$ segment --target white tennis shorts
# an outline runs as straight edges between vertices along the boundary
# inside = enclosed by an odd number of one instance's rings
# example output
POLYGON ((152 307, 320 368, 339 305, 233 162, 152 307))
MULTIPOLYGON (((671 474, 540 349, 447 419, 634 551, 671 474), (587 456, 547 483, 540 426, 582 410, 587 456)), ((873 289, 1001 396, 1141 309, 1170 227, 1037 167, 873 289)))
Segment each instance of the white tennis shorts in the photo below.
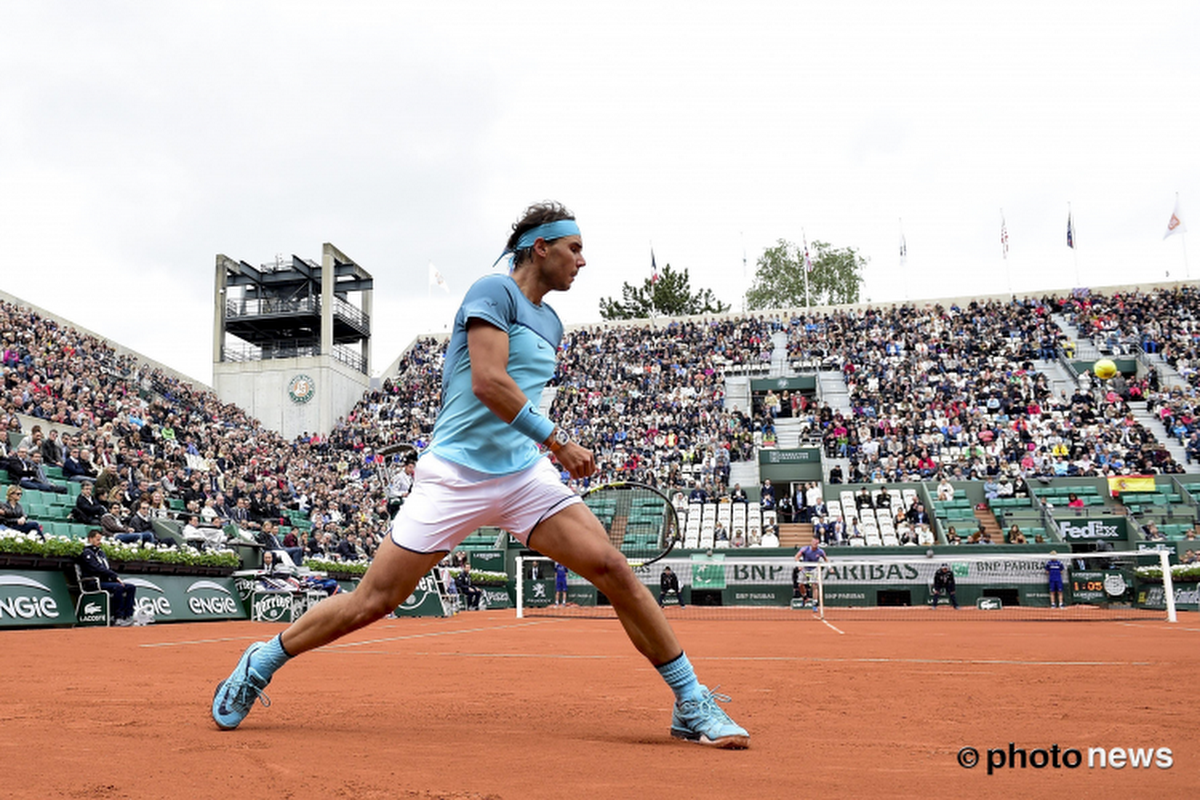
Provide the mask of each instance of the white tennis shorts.
POLYGON ((537 523, 582 499, 561 482, 558 472, 548 458, 541 458, 531 467, 521 472, 503 476, 493 476, 470 469, 427 453, 417 462, 413 487, 392 524, 391 537, 395 544, 408 550, 421 553, 449 552, 479 527, 497 527, 508 531, 524 544, 537 523))

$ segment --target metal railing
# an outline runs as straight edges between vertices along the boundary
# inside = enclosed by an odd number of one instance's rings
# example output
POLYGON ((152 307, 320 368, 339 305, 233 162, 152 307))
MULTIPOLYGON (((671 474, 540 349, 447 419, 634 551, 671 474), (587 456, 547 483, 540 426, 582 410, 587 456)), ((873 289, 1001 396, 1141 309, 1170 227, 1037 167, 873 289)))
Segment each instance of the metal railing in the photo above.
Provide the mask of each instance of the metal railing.
MULTIPOLYGON (((321 355, 319 343, 299 344, 291 340, 277 340, 254 344, 242 343, 225 345, 222 350, 222 361, 236 363, 280 359, 313 357, 321 355)), ((332 358, 366 375, 367 367, 366 359, 361 352, 350 346, 335 345, 331 353, 332 358)))
MULTIPOLYGON (((321 303, 319 297, 307 297, 303 298, 287 298, 230 299, 226 301, 226 317, 232 319, 274 315, 321 314, 321 303)), ((339 317, 365 333, 369 332, 370 319, 368 315, 360 309, 345 301, 335 297, 333 310, 335 317, 339 317)))
POLYGON ((320 299, 315 297, 291 298, 230 299, 226 301, 226 317, 233 318, 287 314, 303 314, 320 313, 320 299))

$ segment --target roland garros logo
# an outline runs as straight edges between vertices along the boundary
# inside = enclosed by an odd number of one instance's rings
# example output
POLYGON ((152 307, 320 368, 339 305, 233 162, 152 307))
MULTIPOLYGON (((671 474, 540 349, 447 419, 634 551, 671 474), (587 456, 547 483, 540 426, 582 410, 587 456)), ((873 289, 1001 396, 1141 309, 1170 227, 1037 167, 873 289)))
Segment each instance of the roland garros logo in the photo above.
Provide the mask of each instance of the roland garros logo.
POLYGON ((312 399, 315 394, 315 382, 311 377, 305 374, 300 374, 292 378, 288 385, 288 395, 292 402, 299 404, 306 404, 312 399))

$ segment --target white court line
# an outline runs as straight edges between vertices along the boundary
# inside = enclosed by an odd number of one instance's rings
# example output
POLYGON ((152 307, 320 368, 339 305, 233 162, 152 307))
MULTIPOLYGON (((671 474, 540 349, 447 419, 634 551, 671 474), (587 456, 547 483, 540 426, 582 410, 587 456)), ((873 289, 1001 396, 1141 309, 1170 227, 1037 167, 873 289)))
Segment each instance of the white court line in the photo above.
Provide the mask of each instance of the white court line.
POLYGON ((1120 625, 1128 627, 1132 627, 1144 629, 1163 630, 1161 629, 1180 631, 1193 632, 1200 632, 1200 629, 1196 628, 1182 627, 1177 624, 1156 625, 1139 623, 1121 622, 1120 625))
MULTIPOLYGON (((1099 667, 1128 666, 1151 666, 1154 662, 1032 661, 986 659, 927 659, 905 658, 847 658, 792 656, 697 656, 689 654, 690 661, 769 662, 837 663, 867 663, 976 666, 992 666, 1001 665, 1042 667, 1051 666, 1076 666, 1099 667)), ((642 660, 637 654, 556 654, 550 653, 442 652, 417 651, 409 652, 383 651, 360 651, 359 654, 367 654, 406 657, 446 657, 512 659, 581 660, 642 660)))
MULTIPOLYGON (((556 623, 566 620, 539 620, 505 625, 423 633, 381 638, 356 642, 326 645, 318 650, 350 648, 393 641, 472 633, 550 623, 556 623)), ((254 636, 230 637, 169 642, 147 643, 138 646, 145 648, 150 648, 195 645, 235 641, 257 641, 263 638, 254 636)))
POLYGON ((834 631, 839 634, 844 635, 844 631, 841 630, 823 618, 822 617, 821 622, 834 631))
POLYGON ((359 647, 367 645, 396 641, 473 633, 530 626, 555 622, 560 620, 536 620, 532 621, 503 625, 454 630, 450 631, 438 631, 426 633, 412 634, 361 641, 327 645, 321 649, 338 649, 359 647))

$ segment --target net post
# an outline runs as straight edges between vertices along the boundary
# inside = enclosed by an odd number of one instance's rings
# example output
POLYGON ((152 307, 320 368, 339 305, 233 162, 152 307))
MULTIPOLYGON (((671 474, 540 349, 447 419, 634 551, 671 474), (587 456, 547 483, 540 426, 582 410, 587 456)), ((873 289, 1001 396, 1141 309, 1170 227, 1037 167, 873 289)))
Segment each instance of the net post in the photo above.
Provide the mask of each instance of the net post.
POLYGON ((1174 598, 1173 585, 1173 577, 1171 573, 1170 560, 1170 554, 1168 550, 1159 550, 1159 554, 1167 614, 1167 621, 1170 623, 1177 623, 1177 611, 1174 598))
POLYGON ((521 620, 524 615, 524 609, 523 602, 524 598, 523 583, 523 567, 525 559, 523 556, 519 556, 515 559, 516 577, 516 617, 521 620))
POLYGON ((817 619, 824 619, 824 572, 829 565, 829 561, 817 561, 817 619))

